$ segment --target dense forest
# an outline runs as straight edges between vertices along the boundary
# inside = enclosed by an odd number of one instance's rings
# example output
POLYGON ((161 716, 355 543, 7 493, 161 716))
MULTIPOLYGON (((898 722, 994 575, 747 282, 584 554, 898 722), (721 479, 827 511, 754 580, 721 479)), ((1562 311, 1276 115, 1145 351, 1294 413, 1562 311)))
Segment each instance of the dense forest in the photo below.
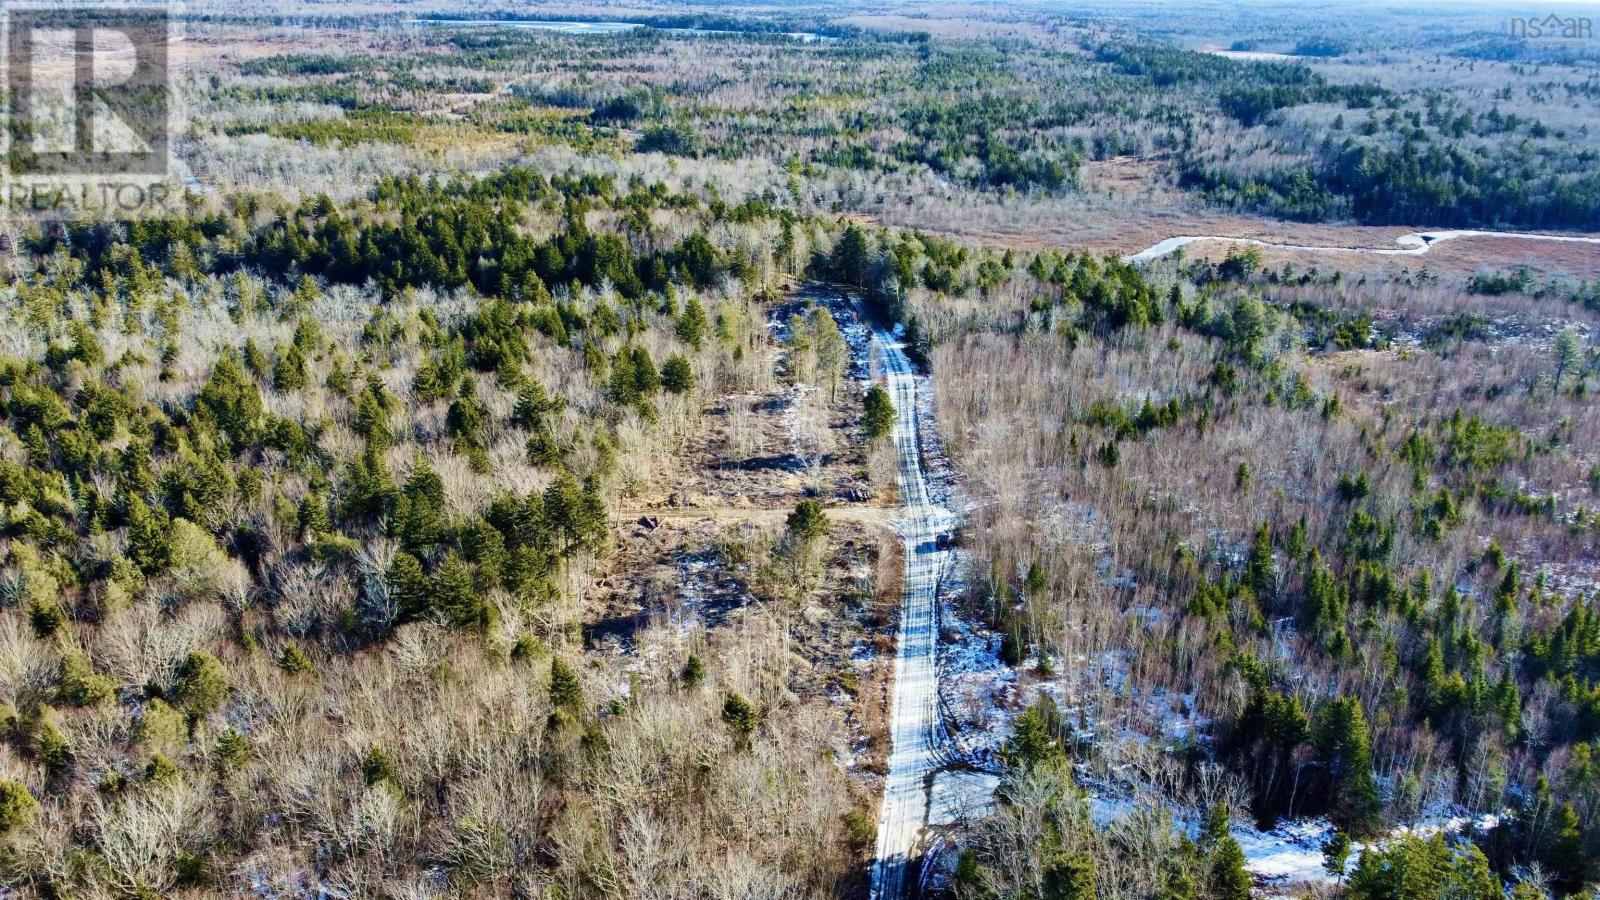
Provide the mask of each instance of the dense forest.
MULTIPOLYGON (((1001 658, 1049 676, 1061 660, 1097 659, 1104 648, 1131 648, 1129 666, 1149 686, 1111 694, 1091 673, 1069 677, 1069 709, 1043 699, 1012 739, 1012 758, 1048 768, 1076 758, 1080 768, 1105 752, 1103 730, 1138 709, 1142 692, 1194 691, 1213 728, 1206 740, 1178 737, 1179 779, 1199 779, 1212 758, 1244 779, 1244 803, 1230 810, 1268 828, 1285 817, 1326 816, 1341 841, 1371 839, 1441 800, 1474 810, 1510 810, 1506 820, 1477 836, 1477 848, 1394 848, 1430 879, 1472 879, 1471 896, 1499 896, 1498 873, 1536 871, 1555 894, 1578 892, 1596 876, 1595 754, 1600 733, 1599 602, 1590 582, 1553 584, 1550 571, 1506 552, 1513 534, 1542 546, 1591 547, 1600 505, 1582 434, 1594 425, 1588 392, 1600 358, 1567 333, 1548 350, 1517 361, 1486 394, 1454 387, 1381 412, 1365 405, 1389 377, 1337 359, 1369 343, 1374 323, 1323 306, 1329 287, 1258 271, 1253 251, 1211 266, 1200 263, 1168 272, 1164 283, 1102 287, 1120 266, 1086 257, 1035 258, 1026 285, 983 333, 957 332, 930 353, 948 429, 980 435, 990 417, 1060 415, 1063 439, 1027 442, 1018 460, 999 461, 979 438, 958 439, 991 491, 1005 499, 1009 485, 1042 478, 1045 496, 987 512, 976 526, 969 603, 1002 633, 1001 658), (1013 521, 1061 515, 1046 498, 1057 483, 1063 494, 1111 514, 1118 537, 1104 551, 1125 574, 1111 590, 1084 574, 1097 568, 1091 548, 1065 548, 1013 521), (1028 370, 1044 360, 1085 377, 1084 386, 1052 399, 1030 382, 1002 387, 992 366, 996 357, 1028 370), (1132 613, 1175 596, 1175 616, 1127 619, 1094 611, 1108 595, 1132 613), (1556 406, 1537 424, 1488 398, 1518 395, 1556 406), (1149 312, 1107 319, 1107 296, 1149 302, 1149 312), (1215 525, 1173 500, 1216 495, 1215 525), (1284 435, 1246 450, 1237 438, 1264 428, 1284 435), (1164 463, 1171 455, 1212 461, 1206 473, 1164 463), (1306 431, 1321 452, 1303 463, 1293 461, 1306 431), (1542 492, 1531 483, 1571 486, 1542 492)), ((967 875, 975 896, 1065 868, 1101 865, 1129 835, 1096 837, 1078 813, 1062 818, 1061 850, 1014 847, 1014 831, 986 835, 967 875)), ((1215 830, 1139 878, 1165 896, 1229 895, 1218 860, 1230 853, 1215 830)), ((1352 896, 1445 896, 1444 885, 1393 892, 1389 863, 1368 852, 1349 877, 1352 896)), ((1410 366, 1429 383, 1479 347, 1454 345, 1438 360, 1410 366)), ((1024 780, 1018 802, 1044 802, 1024 780)), ((911 309, 934 317, 932 298, 911 309)))
POLYGON ((207 3, 184 13, 182 183, 166 207, 0 219, 0 879, 18 896, 463 896, 769 898, 869 897, 894 743, 895 656, 914 553, 949 554, 936 582, 935 704, 943 732, 918 847, 924 895, 961 898, 1580 897, 1600 883, 1600 406, 1600 280, 1589 243, 1458 243, 1406 257, 1296 253, 1292 243, 1388 244, 1361 224, 1589 231, 1600 221, 1592 61, 1582 52, 1484 48, 1482 31, 1382 15, 1363 30, 1302 8, 1273 27, 1155 5, 1106 10, 640 10, 635 28, 580 12, 560 26, 492 4, 426 18, 286 2, 238 11, 207 3), (909 458, 953 523, 917 546, 903 531, 909 458), (1251 249, 1205 240, 1151 261, 1136 253, 1162 236, 1259 233, 1251 249), (953 773, 978 785, 951 813, 933 783, 953 773))
POLYGON ((1180 182, 1223 204, 1306 221, 1353 219, 1362 223, 1541 228, 1584 228, 1600 221, 1600 183, 1592 169, 1600 151, 1591 147, 1538 147, 1529 139, 1559 141, 1566 136, 1538 121, 1494 108, 1477 115, 1452 98, 1431 92, 1420 102, 1372 83, 1334 83, 1297 62, 1239 62, 1203 53, 1113 46, 1096 48, 1097 57, 1157 88, 1198 84, 1213 92, 1219 112, 1247 129, 1262 125, 1281 112, 1312 104, 1340 108, 1304 165, 1244 174, 1218 167, 1199 136, 1189 132, 1179 156, 1180 182))

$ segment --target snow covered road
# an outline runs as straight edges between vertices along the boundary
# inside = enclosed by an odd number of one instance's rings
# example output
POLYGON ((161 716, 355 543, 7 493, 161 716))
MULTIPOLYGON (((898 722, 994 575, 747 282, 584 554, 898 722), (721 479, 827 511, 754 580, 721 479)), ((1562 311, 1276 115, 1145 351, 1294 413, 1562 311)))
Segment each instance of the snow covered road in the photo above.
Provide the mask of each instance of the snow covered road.
POLYGON ((1395 247, 1348 247, 1305 245, 1267 241, 1253 238, 1220 236, 1215 235, 1170 237, 1140 252, 1123 257, 1123 262, 1138 263, 1163 257, 1189 244, 1202 241, 1225 241, 1257 247, 1308 252, 1337 252, 1395 256, 1412 256, 1425 254, 1432 245, 1452 240, 1484 237, 1511 238, 1534 241, 1593 244, 1600 245, 1600 238, 1574 235, 1551 235, 1516 232, 1502 232, 1475 230, 1446 230, 1405 234, 1395 239, 1395 247))
POLYGON ((918 382, 902 343, 886 332, 874 328, 872 345, 883 362, 885 385, 897 410, 893 437, 899 457, 897 483, 902 505, 898 528, 904 544, 905 578, 891 697, 891 750, 877 833, 877 851, 872 871, 873 900, 899 900, 915 889, 915 866, 930 810, 929 787, 933 774, 947 758, 945 733, 939 712, 936 655, 938 636, 938 586, 950 562, 951 552, 938 547, 937 536, 951 529, 954 516, 933 503, 921 458, 921 426, 918 410, 918 382))

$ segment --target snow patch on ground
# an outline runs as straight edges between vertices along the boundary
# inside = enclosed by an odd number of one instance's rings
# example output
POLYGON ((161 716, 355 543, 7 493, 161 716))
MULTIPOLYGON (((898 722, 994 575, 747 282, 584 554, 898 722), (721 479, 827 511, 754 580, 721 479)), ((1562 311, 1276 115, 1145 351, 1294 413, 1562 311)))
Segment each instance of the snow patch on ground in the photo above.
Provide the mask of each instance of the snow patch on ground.
POLYGON ((1332 835, 1334 827, 1323 818, 1286 822, 1271 831, 1262 832, 1248 826, 1234 826, 1230 832, 1244 852, 1246 870, 1263 881, 1281 883, 1330 882, 1334 879, 1325 867, 1322 847, 1332 835))
POLYGON ((964 620, 945 604, 941 612, 941 636, 938 662, 941 703, 956 746, 973 762, 983 764, 998 763, 998 751, 1011 730, 1011 715, 1007 710, 1017 708, 1019 696, 1017 671, 1003 664, 998 657, 999 636, 964 620))
POLYGON ((1000 786, 1000 777, 991 773, 956 770, 947 770, 935 774, 930 798, 929 826, 951 826, 985 814, 993 808, 995 791, 1000 786))
MULTIPOLYGON (((1336 879, 1326 868, 1322 848, 1334 834, 1334 825, 1321 817, 1286 821, 1265 832, 1247 824, 1235 823, 1230 829, 1231 836, 1238 842, 1245 857, 1245 869, 1262 884, 1278 887, 1306 883, 1331 883, 1336 879)), ((1395 828, 1390 837, 1409 834, 1427 837, 1442 832, 1449 834, 1491 830, 1501 824, 1502 816, 1490 813, 1473 817, 1457 813, 1441 815, 1414 825, 1395 828)), ((1110 793, 1091 792, 1088 801, 1091 818, 1096 826, 1103 829, 1130 815, 1139 808, 1139 800, 1110 793)), ((1378 842, 1354 843, 1345 872, 1353 871, 1360 854, 1378 842)), ((1198 815, 1191 815, 1180 824, 1193 839, 1200 831, 1198 815)))

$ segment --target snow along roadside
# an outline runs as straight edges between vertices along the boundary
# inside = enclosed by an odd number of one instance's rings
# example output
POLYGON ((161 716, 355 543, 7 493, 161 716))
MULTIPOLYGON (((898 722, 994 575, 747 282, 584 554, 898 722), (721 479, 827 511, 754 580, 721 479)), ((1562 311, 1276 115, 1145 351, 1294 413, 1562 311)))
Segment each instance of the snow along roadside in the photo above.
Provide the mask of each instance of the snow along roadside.
POLYGON ((1252 238, 1209 235, 1201 236, 1182 236, 1167 238, 1137 253, 1122 257, 1124 263, 1137 263, 1158 259, 1192 243, 1203 241, 1224 241, 1266 248, 1310 252, 1342 252, 1397 256, 1416 256, 1425 254, 1433 245, 1454 239, 1485 237, 1511 238, 1534 241, 1595 244, 1600 246, 1600 237, 1472 230, 1447 230, 1404 234, 1395 239, 1396 248, 1370 248, 1305 245, 1268 241, 1252 238))

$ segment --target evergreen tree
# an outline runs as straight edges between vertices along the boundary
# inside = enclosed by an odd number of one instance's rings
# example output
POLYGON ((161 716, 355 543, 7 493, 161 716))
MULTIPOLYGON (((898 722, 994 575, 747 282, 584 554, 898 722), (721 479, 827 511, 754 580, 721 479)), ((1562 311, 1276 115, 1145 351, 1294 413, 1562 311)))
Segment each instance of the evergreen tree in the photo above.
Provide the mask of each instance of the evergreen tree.
POLYGON ((461 447, 468 449, 483 449, 485 445, 484 431, 487 419, 487 415, 476 399, 471 380, 463 381, 462 388, 458 396, 448 408, 446 421, 450 434, 461 447))
POLYGON ((1209 863, 1209 874, 1211 886, 1211 897, 1215 900, 1250 900, 1252 882, 1245 868, 1245 857, 1239 843, 1230 835, 1226 834, 1217 840, 1211 851, 1209 863))
POLYGON ((1442 833, 1427 839, 1407 834, 1363 851, 1349 880, 1348 895, 1354 900, 1407 900, 1411 898, 1451 898, 1455 900, 1503 900, 1502 885, 1491 871, 1481 851, 1469 844, 1458 849, 1451 846, 1442 833))
POLYGON ((787 533, 794 539, 803 543, 809 543, 825 536, 829 532, 830 527, 821 503, 816 500, 801 500, 786 519, 787 533))
POLYGON ((686 303, 675 323, 675 332, 679 340, 697 351, 701 348, 708 326, 707 318, 703 307, 696 298, 691 297, 686 303))
POLYGON ((1270 602, 1274 596, 1275 574, 1271 533, 1268 525, 1264 523, 1257 528, 1249 557, 1246 564, 1245 579, 1258 601, 1270 602))
POLYGON ((442 511, 445 501, 443 481, 424 457, 419 455, 406 482, 395 501, 390 517, 391 531, 397 535, 409 550, 420 551, 432 546, 442 538, 447 525, 442 511))
POLYGON ((1352 841, 1346 833, 1336 829, 1322 847, 1324 858, 1324 868, 1339 881, 1343 879, 1353 847, 1352 841))
POLYGON ((742 749, 749 749, 753 735, 759 723, 759 716, 753 705, 740 694, 734 691, 725 697, 722 712, 722 718, 729 725, 735 736, 736 744, 742 749))
POLYGON ((969 847, 961 850, 953 878, 953 887, 957 897, 964 898, 982 896, 983 890, 983 878, 982 869, 975 851, 969 847))
POLYGON ((0 836, 4 836, 24 827, 32 822, 40 806, 27 787, 17 781, 5 780, 0 782, 0 836))
POLYGON ((640 392, 635 374, 632 353, 627 347, 616 354, 611 363, 607 392, 610 399, 621 406, 630 406, 640 401, 640 392))
POLYGON ((273 387, 282 393, 304 389, 307 382, 307 372, 306 361, 298 344, 291 344, 280 355, 273 371, 273 387))
POLYGON ((471 567, 451 550, 439 565, 430 582, 433 608, 455 627, 484 629, 490 623, 492 608, 486 599, 477 591, 471 567))
POLYGON ((576 673, 563 661, 557 657, 552 657, 550 671, 550 699, 553 706, 573 712, 579 712, 582 708, 582 688, 576 673))
POLYGON ((1039 560, 1035 559, 1030 563, 1029 568, 1024 578, 1023 587, 1026 594, 1029 598, 1036 599, 1041 598, 1048 585, 1048 579, 1039 560))
POLYGON ((298 504, 296 518, 298 533, 302 540, 308 540, 328 533, 332 527, 326 499, 319 491, 312 489, 303 496, 298 504))
POLYGON ((882 386, 874 384, 868 391, 865 397, 863 407, 862 423, 869 443, 876 443, 892 433, 895 424, 896 412, 888 393, 882 386))
POLYGON ((1578 816, 1571 802, 1565 802, 1558 807, 1549 826, 1552 836, 1543 861, 1552 875, 1553 885, 1563 894, 1577 894, 1586 882, 1592 862, 1585 851, 1583 830, 1578 816))
POLYGON ((1553 394, 1559 394, 1566 375, 1580 369, 1582 362, 1582 349, 1576 328, 1567 327, 1559 333, 1553 345, 1553 394))
POLYGON ((397 784, 398 767, 389 752, 382 747, 374 745, 370 748, 361 760, 361 769, 364 782, 369 786, 387 783, 392 785, 397 784))
POLYGON ((128 525, 127 554, 129 558, 144 574, 149 575, 165 570, 172 562, 171 521, 165 510, 159 507, 151 508, 137 495, 128 495, 126 514, 128 525))
POLYGON ((385 587, 388 599, 400 621, 410 621, 425 615, 430 605, 430 586, 420 561, 409 553, 401 552, 396 554, 385 575, 385 587))
POLYGON ((1053 735, 1047 710, 1042 700, 1027 708, 1014 722, 1012 737, 1008 740, 1002 754, 1010 766, 1025 769, 1059 761, 1063 754, 1060 743, 1053 735))
POLYGON ((870 253, 867 236, 857 224, 851 223, 846 228, 833 250, 829 259, 829 268, 833 278, 843 283, 858 287, 865 286, 870 253))
POLYGON ((682 394, 691 391, 694 386, 694 378, 690 364, 686 358, 678 354, 674 354, 668 358, 662 369, 662 385, 669 391, 676 394, 682 394))
POLYGON ((293 675, 303 674, 315 671, 315 666, 310 657, 296 644, 291 642, 286 644, 280 654, 278 662, 279 666, 286 674, 293 675))
POLYGON ((542 498, 543 519, 555 541, 556 552, 566 558, 581 549, 595 550, 604 542, 606 525, 606 510, 597 485, 591 479, 581 486, 570 474, 562 472, 547 488, 542 498))
POLYGON ((367 385, 355 401, 354 430, 367 441, 369 447, 379 450, 386 448, 392 441, 389 423, 389 412, 382 387, 376 382, 370 379, 367 385))
POLYGON ((255 381, 244 369, 237 351, 229 349, 223 352, 214 367, 211 377, 196 397, 197 411, 213 425, 235 451, 251 446, 259 439, 264 422, 264 410, 259 389, 255 381))
POLYGON ((344 495, 340 505, 343 518, 360 522, 378 522, 391 511, 396 492, 393 480, 378 448, 369 443, 362 453, 346 468, 344 495))
POLYGON ((1096 896, 1096 866, 1094 858, 1087 853, 1060 853, 1043 868, 1040 900, 1093 900, 1096 896))
POLYGON ((631 351, 632 376, 637 397, 646 398, 653 396, 661 387, 661 378, 647 350, 642 346, 634 346, 631 351))
POLYGON ((525 378, 518 391, 516 404, 512 414, 512 423, 523 428, 536 429, 543 425, 548 414, 560 411, 565 405, 561 398, 550 398, 542 384, 535 380, 525 378))
POLYGON ((180 668, 175 688, 175 695, 192 716, 203 717, 216 710, 225 698, 229 690, 229 680, 222 664, 214 655, 201 651, 190 652, 180 668))
POLYGON ((682 679, 685 686, 691 689, 699 686, 705 678, 705 666, 701 658, 696 654, 690 654, 682 670, 682 679))
POLYGON ((1312 742, 1329 782, 1330 816, 1337 826, 1356 835, 1373 834, 1382 825, 1382 805, 1371 763, 1367 721, 1359 701, 1354 698, 1339 698, 1327 702, 1319 712, 1313 731, 1312 742))

